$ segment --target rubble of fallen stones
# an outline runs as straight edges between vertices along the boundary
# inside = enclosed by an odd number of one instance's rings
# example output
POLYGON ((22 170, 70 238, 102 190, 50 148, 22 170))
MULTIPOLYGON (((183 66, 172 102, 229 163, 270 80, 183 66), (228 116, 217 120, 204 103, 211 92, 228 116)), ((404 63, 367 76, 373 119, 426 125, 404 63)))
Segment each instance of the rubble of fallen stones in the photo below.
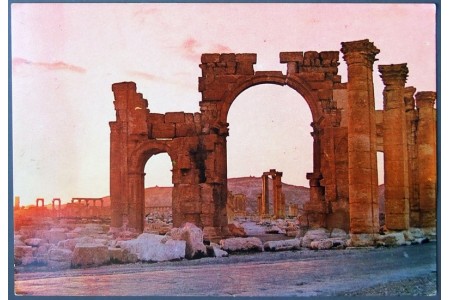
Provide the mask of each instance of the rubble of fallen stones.
POLYGON ((163 226, 167 229, 164 234, 146 232, 139 234, 125 227, 118 231, 111 231, 108 224, 89 223, 81 224, 73 220, 60 220, 57 224, 49 222, 38 225, 23 226, 14 233, 14 261, 16 266, 23 266, 27 267, 44 266, 51 270, 93 267, 110 264, 120 264, 142 262, 155 262, 188 259, 196 259, 206 257, 225 257, 231 254, 250 252, 279 251, 287 251, 308 249, 315 250, 343 249, 369 245, 378 246, 395 246, 426 243, 435 236, 436 231, 413 228, 407 231, 386 233, 378 235, 350 235, 340 229, 329 230, 324 228, 309 229, 301 228, 296 220, 266 220, 258 223, 250 220, 239 220, 232 223, 230 227, 235 235, 221 240, 216 243, 204 241, 202 230, 193 224, 187 222, 180 228, 171 228, 165 221, 163 226), (264 234, 279 235, 277 239, 263 242, 258 236, 264 234))

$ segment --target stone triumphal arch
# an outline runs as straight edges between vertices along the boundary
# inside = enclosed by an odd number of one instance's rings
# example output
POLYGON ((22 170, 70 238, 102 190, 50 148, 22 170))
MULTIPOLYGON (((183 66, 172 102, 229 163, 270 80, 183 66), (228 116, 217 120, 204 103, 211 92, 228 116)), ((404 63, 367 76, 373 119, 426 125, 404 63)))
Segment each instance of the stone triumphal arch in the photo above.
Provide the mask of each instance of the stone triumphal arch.
POLYGON ((110 180, 112 215, 111 228, 120 228, 124 223, 140 232, 144 228, 144 165, 151 155, 166 152, 172 160, 173 204, 173 221, 176 228, 184 222, 191 222, 203 228, 206 238, 227 236, 227 159, 226 142, 228 134, 227 114, 234 100, 245 90, 260 84, 273 84, 293 88, 307 103, 312 114, 313 158, 313 170, 306 175, 310 183, 310 201, 303 207, 308 227, 340 228, 355 234, 375 233, 379 231, 378 187, 376 151, 384 151, 386 198, 386 227, 391 230, 403 230, 410 227, 436 227, 436 119, 434 106, 436 92, 415 92, 415 88, 405 87, 408 69, 406 64, 380 65, 379 69, 384 85, 384 110, 375 111, 373 83, 373 64, 379 51, 370 40, 342 42, 342 49, 348 72, 348 82, 343 82, 338 72, 339 51, 280 52, 280 63, 286 64, 287 71, 254 71, 257 54, 202 54, 200 67, 203 75, 199 78, 198 90, 201 94, 200 113, 170 112, 163 114, 150 112, 147 101, 137 92, 135 82, 114 83, 112 87, 117 120, 110 122, 111 133, 110 180))

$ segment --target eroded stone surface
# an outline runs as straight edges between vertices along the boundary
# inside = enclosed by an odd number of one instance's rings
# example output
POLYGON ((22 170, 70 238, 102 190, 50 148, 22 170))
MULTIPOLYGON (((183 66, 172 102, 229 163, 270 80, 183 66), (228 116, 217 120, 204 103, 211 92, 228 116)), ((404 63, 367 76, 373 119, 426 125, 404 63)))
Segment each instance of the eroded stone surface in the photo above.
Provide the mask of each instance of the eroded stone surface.
POLYGON ((201 229, 191 223, 186 223, 183 227, 179 228, 175 228, 170 231, 167 236, 174 240, 184 240, 186 243, 186 252, 185 257, 189 259, 198 258, 206 256, 207 252, 206 251, 206 247, 203 243, 203 233, 201 229))
POLYGON ((186 252, 186 242, 183 240, 176 240, 168 239, 163 236, 146 233, 142 233, 137 239, 118 242, 118 246, 129 251, 131 253, 136 254, 139 260, 144 261, 150 261, 154 262, 172 260, 181 259, 185 258, 186 252))
POLYGON ((268 241, 264 243, 264 250, 267 251, 280 251, 293 250, 297 250, 301 248, 302 240, 300 239, 295 238, 295 239, 286 240, 274 241, 268 241))
POLYGON ((241 252, 250 251, 263 251, 263 246, 262 242, 259 238, 253 237, 243 238, 237 237, 239 238, 232 238, 221 240, 220 241, 220 247, 224 250, 228 252, 232 252, 243 251, 241 252))

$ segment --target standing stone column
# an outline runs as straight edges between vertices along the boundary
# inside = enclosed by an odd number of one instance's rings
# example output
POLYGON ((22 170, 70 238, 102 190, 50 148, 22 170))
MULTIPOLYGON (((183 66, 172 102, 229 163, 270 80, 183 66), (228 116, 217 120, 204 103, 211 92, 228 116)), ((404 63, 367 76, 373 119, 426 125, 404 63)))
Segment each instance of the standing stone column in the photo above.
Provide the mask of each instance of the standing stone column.
POLYGON ((436 92, 418 92, 416 95, 416 102, 419 118, 417 132, 418 166, 420 212, 420 219, 421 227, 436 227, 436 190, 437 176, 436 145, 436 119, 434 105, 436 98, 436 92))
POLYGON ((377 190, 378 186, 377 173, 376 144, 376 131, 375 110, 373 86, 373 64, 379 51, 369 40, 343 42, 341 50, 348 67, 348 81, 347 85, 348 95, 348 144, 349 200, 350 222, 350 232, 354 234, 373 234, 379 232, 379 214, 377 190))
POLYGON ((269 214, 269 191, 268 176, 266 175, 262 175, 262 187, 261 206, 261 215, 264 216, 268 216, 269 214))
POLYGON ((272 176, 273 180, 273 184, 274 204, 274 214, 276 218, 284 218, 285 216, 285 212, 284 214, 285 208, 282 199, 282 181, 281 183, 282 172, 277 172, 272 176))
POLYGON ((272 179, 272 190, 273 198, 272 196, 273 206, 273 216, 278 217, 278 210, 279 202, 277 190, 278 190, 277 180, 277 176, 274 172, 272 175, 271 173, 272 179))
POLYGON ((389 230, 405 230, 409 228, 409 176, 408 159, 404 92, 405 85, 408 73, 408 69, 406 64, 398 64, 394 65, 380 65, 379 70, 385 87, 383 92, 384 102, 383 132, 384 150, 384 167, 386 228, 389 230))
POLYGON ((407 146, 408 153, 409 179, 409 196, 410 218, 410 227, 420 227, 420 207, 418 190, 419 192, 417 173, 417 149, 416 145, 417 119, 417 112, 415 108, 415 102, 414 95, 417 89, 413 87, 406 87, 404 91, 405 110, 406 118, 407 146))

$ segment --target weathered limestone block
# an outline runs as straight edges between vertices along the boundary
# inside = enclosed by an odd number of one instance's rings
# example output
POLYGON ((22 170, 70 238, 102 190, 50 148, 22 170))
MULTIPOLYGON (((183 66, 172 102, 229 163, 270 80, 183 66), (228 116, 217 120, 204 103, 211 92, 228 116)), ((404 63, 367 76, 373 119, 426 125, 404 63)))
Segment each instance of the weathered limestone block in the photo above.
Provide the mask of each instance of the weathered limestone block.
POLYGON ((137 262, 138 259, 136 254, 129 253, 129 251, 125 249, 109 247, 108 249, 110 260, 113 263, 133 263, 137 262))
POLYGON ((67 239, 66 230, 62 228, 53 228, 49 231, 46 231, 44 234, 45 238, 47 239, 50 244, 56 244, 60 241, 67 239))
POLYGON ((265 233, 274 234, 284 234, 287 232, 279 227, 280 226, 275 225, 271 225, 270 227, 265 230, 265 233))
POLYGON ((78 232, 67 232, 66 235, 67 239, 73 239, 81 237, 81 234, 78 232))
POLYGON ((202 230, 198 227, 191 223, 185 223, 183 227, 179 228, 174 228, 165 235, 174 240, 184 240, 186 243, 185 257, 188 259, 192 259, 199 258, 206 256, 207 252, 206 251, 206 247, 203 243, 203 234, 202 230))
POLYGON ((241 75, 253 75, 254 73, 254 67, 252 62, 237 62, 236 69, 236 74, 241 75))
POLYGON ((208 257, 227 257, 229 256, 228 252, 224 251, 225 250, 220 249, 220 246, 214 243, 211 243, 211 245, 206 246, 207 250, 207 253, 208 257))
POLYGON ((157 123, 152 126, 152 137, 155 138, 174 138, 175 136, 175 124, 171 123, 157 123))
POLYGON ((313 82, 324 81, 325 79, 325 74, 322 72, 306 72, 302 73, 299 73, 297 76, 300 78, 309 82, 313 82))
POLYGON ((307 248, 311 247, 311 242, 316 241, 324 240, 329 238, 330 237, 330 233, 324 228, 319 228, 317 229, 312 229, 307 231, 303 237, 302 242, 302 247, 307 248))
POLYGON ((303 62, 303 52, 280 52, 279 56, 280 62, 280 63, 299 62, 303 62))
POLYGON ((378 238, 379 234, 349 234, 350 238, 348 241, 348 246, 355 247, 362 247, 373 246, 378 238))
POLYGON ((165 123, 184 123, 185 121, 185 113, 183 112, 169 112, 165 114, 165 120, 164 118, 165 123))
POLYGON ((67 249, 53 248, 48 251, 48 266, 52 269, 65 269, 70 268, 72 255, 73 252, 67 249))
POLYGON ((423 228, 424 236, 428 238, 432 241, 436 241, 436 236, 437 238, 436 232, 436 228, 434 227, 430 227, 428 228, 423 228))
POLYGON ((312 241, 310 245, 310 248, 314 250, 324 250, 331 249, 333 246, 333 241, 329 239, 325 239, 327 240, 312 241))
POLYGON ((90 243, 88 244, 82 243, 75 245, 71 261, 71 265, 75 267, 84 267, 99 266, 108 263, 110 260, 109 254, 107 246, 95 243, 90 243))
POLYGON ((30 238, 25 240, 25 243, 27 246, 38 247, 44 244, 46 244, 46 240, 37 238, 30 238))
POLYGON ((86 224, 84 229, 83 232, 82 230, 83 234, 88 235, 101 234, 106 233, 106 232, 101 224, 89 223, 91 224, 86 224))
POLYGON ((19 265, 22 264, 22 265, 26 265, 30 264, 34 262, 33 255, 33 247, 31 246, 15 246, 14 249, 14 262, 19 265))
POLYGON ((149 261, 153 262, 173 260, 184 259, 186 252, 186 241, 168 239, 163 236, 146 233, 142 233, 137 239, 118 242, 118 246, 129 251, 131 253, 135 253, 140 261, 149 261))
POLYGON ((238 222, 235 221, 229 224, 228 225, 229 232, 234 236, 237 237, 247 237, 247 233, 245 232, 245 228, 238 222))
POLYGON ((238 237, 236 238, 232 238, 220 240, 220 245, 223 250, 230 252, 238 252, 257 251, 262 252, 263 250, 263 245, 260 239, 255 237, 251 237, 245 238, 238 237))
POLYGON ((73 239, 69 239, 61 241, 58 242, 57 247, 63 249, 67 249, 73 251, 74 251, 76 245, 80 243, 81 244, 87 244, 94 243, 95 241, 93 237, 89 237, 86 236, 82 237, 73 239))
POLYGON ((23 242, 26 239, 34 237, 39 237, 34 233, 36 233, 36 229, 32 226, 22 226, 19 232, 19 234, 22 238, 23 242))
POLYGON ((403 232, 393 232, 385 235, 379 235, 378 239, 377 240, 377 245, 390 246, 396 246, 405 245, 406 243, 405 237, 403 232))
POLYGON ((188 136, 195 135, 196 131, 194 124, 177 123, 175 124, 176 128, 175 127, 176 134, 175 132, 176 137, 183 137, 188 136))
POLYGON ((220 61, 220 54, 215 53, 213 54, 206 53, 201 55, 201 62, 202 64, 209 63, 216 63, 220 61))
POLYGON ((302 238, 298 239, 299 238, 294 238, 294 239, 275 241, 268 241, 264 243, 264 250, 267 251, 278 251, 295 250, 299 250, 301 247, 302 242, 302 238))
POLYGON ((164 114, 154 113, 149 113, 148 116, 147 120, 148 122, 153 124, 158 123, 164 123, 165 117, 165 115, 164 114))
POLYGON ((338 228, 333 228, 335 229, 332 229, 330 237, 333 238, 339 238, 346 239, 348 238, 348 234, 343 230, 338 228))

